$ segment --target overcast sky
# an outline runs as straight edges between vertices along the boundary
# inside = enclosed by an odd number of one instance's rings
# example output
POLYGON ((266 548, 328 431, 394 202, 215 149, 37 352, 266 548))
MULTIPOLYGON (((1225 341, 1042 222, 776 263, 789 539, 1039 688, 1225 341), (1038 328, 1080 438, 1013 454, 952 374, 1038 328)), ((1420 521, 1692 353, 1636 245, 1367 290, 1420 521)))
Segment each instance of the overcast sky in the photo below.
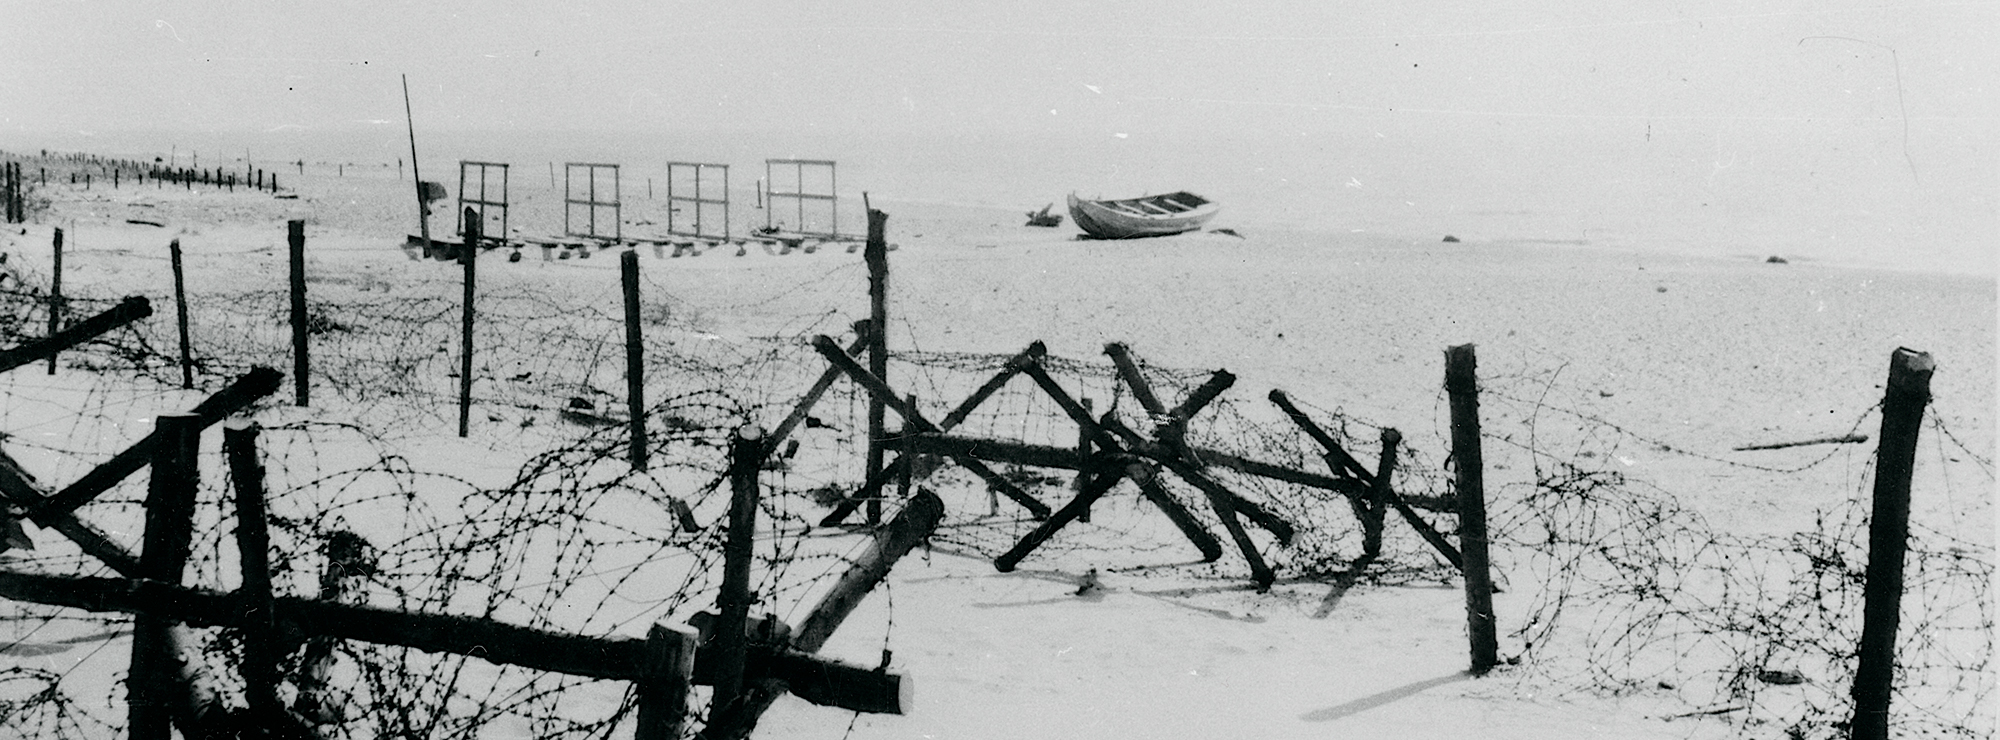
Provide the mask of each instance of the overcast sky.
POLYGON ((1488 119, 1745 121, 1826 118, 1992 122, 2000 55, 1995 2, 1637 2, 1562 0, 1508 4, 1421 1, 1236 3, 1183 1, 958 3, 900 0, 829 3, 715 2, 121 2, 0 0, 0 133, 150 128, 220 130, 403 125, 400 75, 407 74, 421 121, 434 128, 661 130, 740 127, 819 130, 1096 132, 1135 129, 1287 133, 1333 127, 1346 118, 1399 110, 1450 123, 1488 119))

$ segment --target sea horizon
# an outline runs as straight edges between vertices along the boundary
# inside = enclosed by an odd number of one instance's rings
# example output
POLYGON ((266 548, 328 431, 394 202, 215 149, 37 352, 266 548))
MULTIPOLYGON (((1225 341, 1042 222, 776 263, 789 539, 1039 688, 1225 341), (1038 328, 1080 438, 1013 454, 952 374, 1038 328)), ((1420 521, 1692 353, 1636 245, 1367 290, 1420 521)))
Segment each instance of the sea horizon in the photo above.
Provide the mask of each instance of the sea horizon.
MULTIPOLYGON (((1897 121, 1766 121, 1755 127, 1675 120, 1596 122, 1500 121, 1491 127, 1385 115, 1358 118, 1336 131, 1244 131, 1224 135, 1166 129, 1081 135, 1054 131, 951 132, 822 130, 809 126, 661 131, 416 128, 422 177, 455 187, 455 161, 510 162, 527 188, 569 162, 619 163, 627 198, 665 177, 668 161, 730 164, 732 189, 749 194, 766 172, 765 158, 835 160, 844 221, 866 191, 876 203, 908 202, 1027 211, 1053 203, 1060 212, 1066 195, 1112 198, 1188 189, 1224 206, 1211 227, 1375 234, 1426 242, 1450 237, 1470 243, 1527 243, 1724 259, 1780 259, 1850 267, 1993 277, 2000 222, 1979 189, 1946 186, 1992 178, 1991 166, 1972 134, 1977 122, 1944 119, 1913 122, 1907 135, 1897 121)), ((314 174, 397 174, 410 157, 409 132, 402 121, 265 130, 116 130, 0 133, 0 150, 33 155, 44 149, 208 168, 305 163, 314 174)))

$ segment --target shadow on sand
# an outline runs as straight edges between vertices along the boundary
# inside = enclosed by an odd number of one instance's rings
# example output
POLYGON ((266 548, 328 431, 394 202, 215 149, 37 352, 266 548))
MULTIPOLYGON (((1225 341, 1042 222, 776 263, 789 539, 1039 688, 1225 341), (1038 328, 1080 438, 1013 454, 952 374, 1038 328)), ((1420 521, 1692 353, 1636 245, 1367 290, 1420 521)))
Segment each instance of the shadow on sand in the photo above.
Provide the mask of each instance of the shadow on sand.
POLYGON ((1300 715, 1301 720, 1311 722, 1321 722, 1341 719, 1413 696, 1431 688, 1471 678, 1473 674, 1469 671, 1463 671, 1407 684, 1334 706, 1316 710, 1300 715))

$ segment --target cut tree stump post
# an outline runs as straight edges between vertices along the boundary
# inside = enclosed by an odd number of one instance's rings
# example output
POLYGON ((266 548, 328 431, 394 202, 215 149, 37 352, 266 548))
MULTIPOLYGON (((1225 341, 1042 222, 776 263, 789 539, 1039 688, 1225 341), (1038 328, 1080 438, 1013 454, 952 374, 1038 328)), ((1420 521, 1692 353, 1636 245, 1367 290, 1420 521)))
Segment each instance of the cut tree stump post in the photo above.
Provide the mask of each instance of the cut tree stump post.
POLYGON ((638 683, 637 727, 633 740, 681 740, 687 724, 690 694, 693 684, 693 674, 699 638, 695 630, 684 625, 672 624, 654 624, 649 630, 645 652, 644 676, 638 683))
POLYGON ((1488 537, 1483 486, 1483 460, 1479 413, 1475 348, 1471 343, 1447 348, 1446 356, 1445 388, 1449 398, 1452 440, 1452 455, 1456 468, 1456 494, 1460 521, 1459 528, 1472 672, 1485 673, 1498 664, 1496 622, 1492 600, 1493 589, 1488 556, 1488 537))
POLYGON ((718 600, 718 617, 715 631, 711 637, 721 668, 715 683, 711 712, 728 706, 742 695, 746 652, 745 627, 753 597, 749 586, 759 492, 758 473, 765 455, 762 430, 755 425, 747 425, 738 429, 731 441, 729 476, 733 493, 724 548, 724 572, 718 600))
MULTIPOLYGON (((869 338, 869 371, 877 378, 887 381, 887 313, 888 267, 885 230, 888 214, 870 208, 867 212, 868 228, 864 257, 869 274, 869 289, 872 331, 869 338)), ((884 430, 886 410, 885 400, 871 394, 868 407, 868 445, 865 470, 868 477, 874 477, 881 473, 884 463, 884 430)), ((869 525, 880 524, 882 511, 879 497, 870 497, 866 504, 866 520, 869 525)))
POLYGON ((302 407, 309 407, 310 373, 305 267, 305 221, 292 219, 288 224, 288 233, 290 277, 290 318, 294 359, 294 369, 295 405, 302 407))
MULTIPOLYGON (((198 456, 202 421, 195 415, 167 415, 158 417, 156 428, 162 442, 155 448, 145 507, 145 525, 139 575, 144 579, 175 585, 181 583, 192 542, 192 519, 199 485, 198 456)), ((173 621, 141 615, 134 620, 131 666, 128 675, 128 728, 133 740, 167 740, 179 709, 187 705, 189 685, 183 681, 181 659, 173 621)))
MULTIPOLYGON (((58 333, 64 307, 62 293, 63 253, 64 231, 59 227, 53 230, 51 289, 48 311, 49 311, 47 336, 53 337, 58 333)), ((48 357, 47 374, 54 375, 57 367, 57 355, 52 353, 48 357)))
POLYGON ((1915 452, 1935 364, 1930 354, 1900 347, 1893 352, 1883 405, 1869 532, 1869 550, 1864 593, 1863 627, 1858 647, 1859 660, 1852 690, 1855 705, 1851 737, 1855 740, 1886 740, 1889 736, 1889 710, 1894 687, 1895 647, 1902 599, 1915 452))
POLYGON ((461 353, 458 437, 468 437, 473 366, 473 335, 475 315, 474 308, 477 254, 481 237, 482 218, 477 211, 467 206, 463 212, 463 247, 459 250, 463 273, 463 289, 461 335, 461 353))
POLYGON ((179 239, 173 239, 170 243, 171 268, 174 285, 179 353, 179 358, 183 379, 183 389, 193 389, 193 367, 191 357, 189 325, 185 286, 182 250, 179 239))
POLYGON ((636 250, 626 250, 620 255, 621 277, 624 307, 628 403, 629 451, 631 467, 636 471, 645 471, 648 466, 648 441, 645 418, 644 383, 644 351, 639 294, 639 267, 636 250))

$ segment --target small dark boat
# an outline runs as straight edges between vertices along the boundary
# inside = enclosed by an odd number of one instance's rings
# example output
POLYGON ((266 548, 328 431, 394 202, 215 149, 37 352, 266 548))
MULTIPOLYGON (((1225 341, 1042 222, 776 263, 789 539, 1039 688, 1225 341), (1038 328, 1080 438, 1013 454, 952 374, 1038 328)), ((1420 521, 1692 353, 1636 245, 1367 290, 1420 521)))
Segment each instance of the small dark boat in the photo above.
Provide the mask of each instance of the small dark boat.
POLYGON ((1198 230, 1219 211, 1219 206, 1200 196, 1185 191, 1119 200, 1082 200, 1072 193, 1068 200, 1073 221, 1090 236, 1101 239, 1121 239, 1168 235, 1198 230))

